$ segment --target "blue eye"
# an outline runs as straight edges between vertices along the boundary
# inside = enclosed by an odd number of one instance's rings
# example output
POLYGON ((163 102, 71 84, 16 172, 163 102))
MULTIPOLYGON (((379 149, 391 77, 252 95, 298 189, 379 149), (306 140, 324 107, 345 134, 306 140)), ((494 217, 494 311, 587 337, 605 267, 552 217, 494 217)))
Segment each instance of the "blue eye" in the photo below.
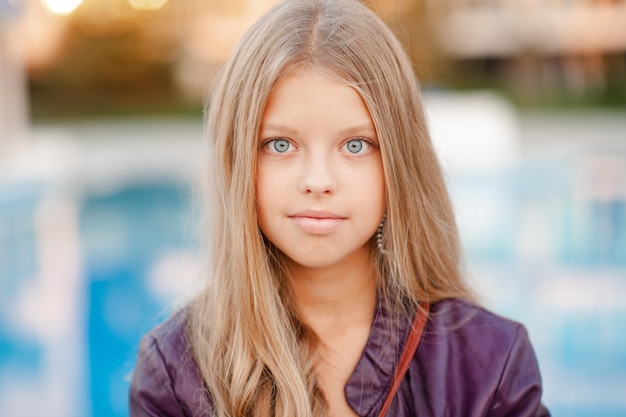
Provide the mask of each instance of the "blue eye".
POLYGON ((366 141, 362 139, 351 139, 344 145, 346 149, 349 153, 356 154, 367 152, 370 148, 370 144, 366 141))
POLYGON ((290 150, 291 146, 292 146, 290 142, 288 140, 284 139, 276 139, 269 141, 266 145, 269 151, 275 153, 284 153, 290 150))

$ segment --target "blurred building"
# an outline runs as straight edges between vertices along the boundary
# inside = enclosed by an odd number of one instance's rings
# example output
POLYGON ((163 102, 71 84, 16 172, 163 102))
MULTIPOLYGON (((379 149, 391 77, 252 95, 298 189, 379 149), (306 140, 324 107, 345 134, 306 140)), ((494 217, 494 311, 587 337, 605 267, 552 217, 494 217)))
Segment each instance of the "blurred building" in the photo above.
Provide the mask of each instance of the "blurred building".
MULTIPOLYGON (((435 83, 443 83, 459 78, 491 78, 510 86, 517 92, 524 94, 535 94, 544 89, 561 88, 575 92, 607 87, 611 80, 625 78, 626 67, 626 1, 618 0, 370 0, 366 2, 388 22, 407 46, 414 62, 426 65, 429 69, 420 75, 435 83)), ((183 35, 181 60, 177 63, 181 82, 193 90, 200 88, 193 83, 205 86, 206 68, 224 59, 234 42, 257 15, 276 1, 268 0, 237 0, 224 5, 219 2, 195 2, 194 18, 183 35)))
POLYGON ((437 37, 443 52, 454 60, 466 64, 461 68, 478 70, 484 76, 496 77, 513 86, 519 93, 535 94, 544 89, 562 88, 579 94, 586 90, 606 88, 612 80, 625 78, 626 63, 626 2, 621 0, 447 0, 428 2, 437 22, 437 37))

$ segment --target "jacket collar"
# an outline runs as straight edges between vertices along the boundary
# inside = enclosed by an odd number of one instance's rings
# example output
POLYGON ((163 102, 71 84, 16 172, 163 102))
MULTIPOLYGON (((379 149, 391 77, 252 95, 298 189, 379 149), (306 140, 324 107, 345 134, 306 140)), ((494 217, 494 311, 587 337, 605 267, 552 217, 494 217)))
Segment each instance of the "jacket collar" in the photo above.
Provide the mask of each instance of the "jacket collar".
POLYGON ((410 329, 411 322, 405 314, 392 312, 379 301, 376 307, 376 311, 371 330, 361 357, 358 362, 344 389, 347 402, 358 415, 363 416, 376 415, 377 411, 381 409, 383 402, 392 382, 396 366, 402 351, 402 347, 410 329))

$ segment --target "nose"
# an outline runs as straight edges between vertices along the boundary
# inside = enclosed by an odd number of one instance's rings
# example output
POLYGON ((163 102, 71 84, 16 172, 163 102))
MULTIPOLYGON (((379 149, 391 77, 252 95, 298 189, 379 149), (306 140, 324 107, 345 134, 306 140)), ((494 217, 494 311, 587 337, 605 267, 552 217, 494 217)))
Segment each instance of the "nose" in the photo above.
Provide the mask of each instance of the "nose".
POLYGON ((313 153, 304 161, 299 186, 301 192, 307 194, 318 195, 331 194, 335 192, 337 188, 337 179, 333 169, 332 156, 321 153, 313 153))

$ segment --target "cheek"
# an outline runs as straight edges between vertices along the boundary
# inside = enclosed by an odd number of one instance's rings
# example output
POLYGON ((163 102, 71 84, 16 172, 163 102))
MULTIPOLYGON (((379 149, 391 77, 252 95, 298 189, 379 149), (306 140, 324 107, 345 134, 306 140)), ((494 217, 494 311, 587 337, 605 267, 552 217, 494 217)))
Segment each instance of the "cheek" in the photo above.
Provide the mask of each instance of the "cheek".
POLYGON ((377 164, 376 181, 376 187, 375 191, 379 199, 380 209, 384 212, 386 209, 386 187, 384 171, 382 160, 383 159, 379 159, 377 164))
POLYGON ((372 214, 375 218, 376 230, 382 219, 387 208, 386 193, 386 187, 381 167, 381 172, 377 179, 373 185, 372 192, 372 202, 371 200, 372 208, 372 214))
POLYGON ((379 177, 378 181, 372 183, 372 186, 369 203, 371 207, 370 211, 371 215, 375 218, 377 223, 380 222, 386 210, 386 197, 385 184, 383 179, 379 177))
POLYGON ((282 176, 276 175, 272 171, 260 165, 257 174, 256 188, 258 220, 259 225, 264 232, 268 225, 267 223, 271 213, 275 212, 280 202, 281 195, 283 195, 284 185, 281 181, 282 176))
POLYGON ((376 211, 384 212, 386 205, 386 188, 384 178, 384 174, 382 166, 382 162, 378 161, 363 172, 361 172, 359 176, 352 180, 356 183, 360 183, 360 186, 355 188, 359 189, 360 198, 363 200, 363 204, 368 204, 371 211, 378 212, 376 211))

